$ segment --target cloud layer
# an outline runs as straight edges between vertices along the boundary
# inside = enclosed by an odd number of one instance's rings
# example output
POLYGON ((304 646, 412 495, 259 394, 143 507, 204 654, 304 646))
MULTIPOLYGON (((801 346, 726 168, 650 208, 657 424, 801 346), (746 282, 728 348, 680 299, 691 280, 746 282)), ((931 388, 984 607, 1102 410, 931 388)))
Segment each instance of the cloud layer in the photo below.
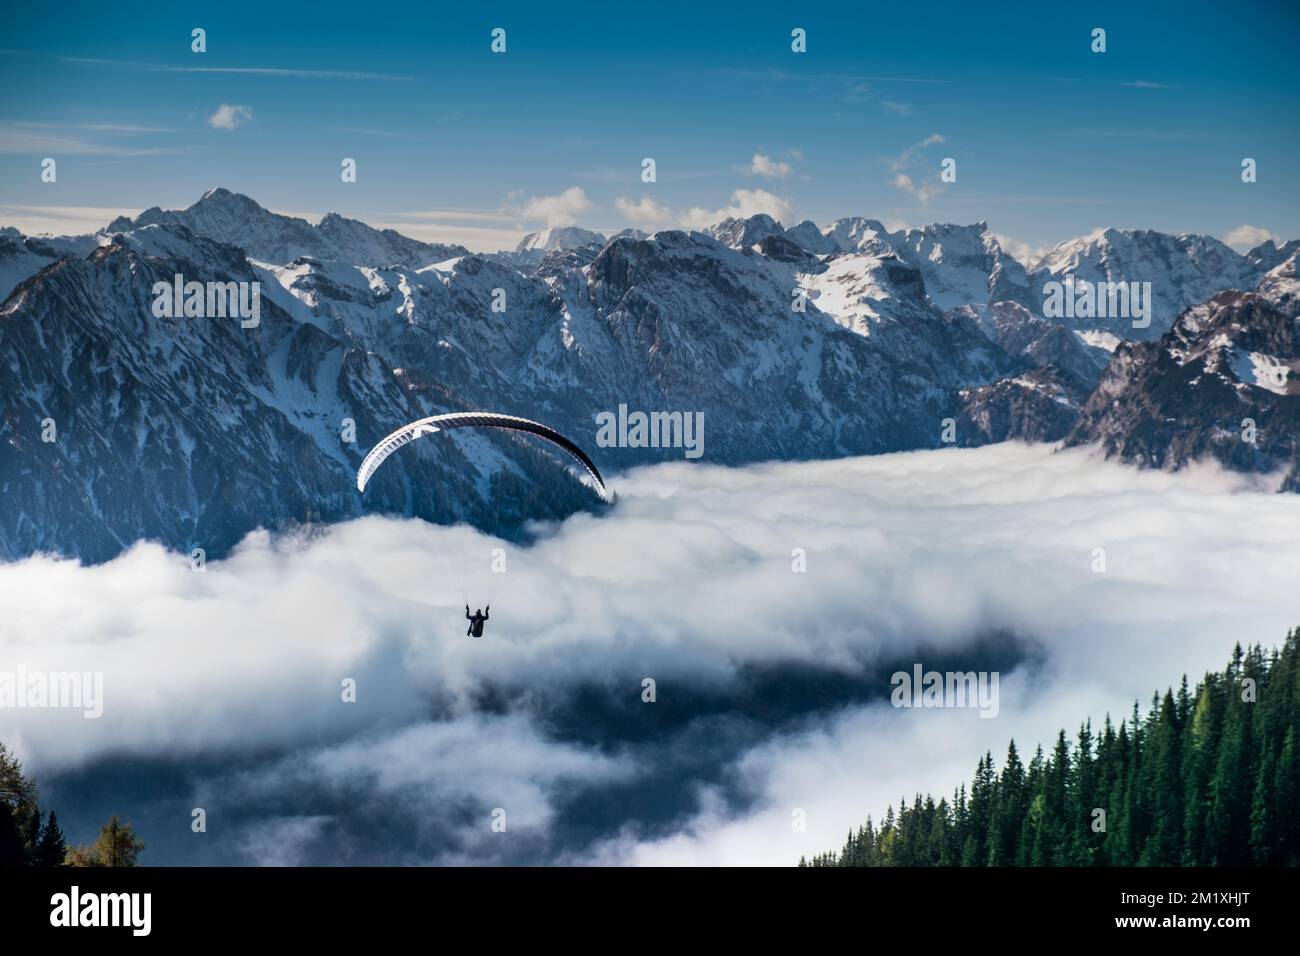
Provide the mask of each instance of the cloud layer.
POLYGON ((1090 715, 1125 714, 1133 699, 1222 662, 1235 642, 1276 642, 1300 615, 1292 590, 1300 556, 1300 507, 1293 496, 1273 495, 1211 468, 1173 476, 1099 462, 1088 452, 1007 446, 729 469, 676 462, 615 478, 619 501, 608 517, 576 516, 521 549, 468 529, 370 517, 305 537, 250 536, 231 558, 194 573, 186 559, 145 543, 102 567, 40 557, 0 568, 0 669, 104 672, 104 717, 93 721, 64 710, 0 710, 0 736, 25 758, 74 825, 122 811, 154 842, 154 862, 786 862, 833 845, 866 814, 917 790, 949 791, 987 747, 999 755, 1013 734, 1027 748, 1090 715), (887 673, 910 662, 1002 671, 1000 717, 984 721, 973 711, 891 709, 887 673), (493 606, 484 640, 465 637, 464 604, 493 606), (189 832, 189 807, 205 806, 214 822, 201 846, 189 832), (135 768, 130 786, 105 786, 125 761, 135 768), (656 680, 656 703, 641 701, 643 678, 656 680), (357 703, 342 702, 343 679, 356 680, 357 703), (492 810, 506 811, 506 833, 491 830, 492 810), (807 832, 791 830, 794 809, 807 813, 807 832), (493 572, 493 548, 505 548, 506 571, 493 572), (1106 549, 1106 571, 1093 571, 1095 548, 1106 549), (792 571, 799 548, 808 570, 792 571))

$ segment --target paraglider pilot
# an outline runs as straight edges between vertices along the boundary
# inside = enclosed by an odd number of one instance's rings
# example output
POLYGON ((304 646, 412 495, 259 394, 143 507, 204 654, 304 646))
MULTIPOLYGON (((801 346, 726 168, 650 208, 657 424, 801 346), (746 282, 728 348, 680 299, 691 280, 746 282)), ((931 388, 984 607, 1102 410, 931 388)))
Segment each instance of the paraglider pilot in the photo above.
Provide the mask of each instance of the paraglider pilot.
MULTIPOLYGON (((468 605, 466 605, 466 618, 471 622, 467 631, 467 636, 472 636, 477 638, 482 637, 484 622, 489 619, 489 614, 484 612, 482 609, 477 609, 473 615, 470 614, 468 605)), ((485 609, 490 613, 490 605, 485 609)))

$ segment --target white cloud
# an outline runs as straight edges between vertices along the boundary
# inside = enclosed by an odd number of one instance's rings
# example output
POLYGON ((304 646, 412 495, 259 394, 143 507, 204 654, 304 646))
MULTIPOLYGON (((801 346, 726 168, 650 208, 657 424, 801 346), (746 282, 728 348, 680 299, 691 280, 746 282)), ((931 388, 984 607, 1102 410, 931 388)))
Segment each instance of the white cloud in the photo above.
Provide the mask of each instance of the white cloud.
POLYGON ((792 165, 779 160, 774 160, 769 156, 756 152, 753 156, 749 165, 745 169, 747 174, 767 178, 784 178, 792 172, 792 165))
MULTIPOLYGON (((526 548, 459 527, 371 517, 297 539, 252 534, 232 556, 194 574, 187 558, 146 543, 96 568, 43 556, 0 566, 0 669, 104 672, 104 716, 91 721, 69 711, 0 709, 0 735, 39 777, 110 755, 181 760, 219 756, 229 771, 198 783, 242 822, 240 845, 258 846, 257 832, 286 832, 282 863, 311 858, 311 846, 338 836, 320 824, 360 788, 381 815, 399 803, 426 826, 447 826, 416 848, 375 843, 372 859, 484 861, 484 810, 501 805, 534 838, 556 833, 565 799, 583 781, 598 790, 647 771, 634 743, 595 749, 590 740, 615 731, 587 712, 580 741, 537 714, 537 702, 576 707, 579 684, 639 698, 641 676, 655 675, 661 694, 692 701, 703 686, 727 700, 744 694, 741 668, 831 667, 865 681, 877 663, 970 659, 979 637, 1004 630, 1036 650, 1034 665, 1003 674, 999 718, 982 720, 972 711, 905 711, 860 702, 778 727, 717 757, 717 769, 757 796, 753 806, 736 807, 719 790, 667 836, 640 838, 634 817, 604 829, 603 859, 639 862, 789 862, 836 845, 848 828, 905 792, 950 792, 986 748, 1000 755, 1012 735, 1027 753, 1037 741, 1108 710, 1117 718, 1156 688, 1222 664, 1236 641, 1276 642, 1295 621, 1294 569, 1300 561, 1300 515, 1292 498, 1208 466, 1175 476, 1097 461, 1090 451, 1011 445, 728 469, 675 462, 613 477, 620 500, 607 516, 575 515, 526 548), (464 603, 493 605, 484 640, 465 638, 464 603), (808 810, 808 833, 790 832, 792 808, 808 810), (490 571, 494 547, 507 548, 508 574, 490 571), (357 680, 357 703, 340 702, 340 680, 357 680), (794 547, 807 552, 807 573, 790 572, 794 547), (1106 573, 1089 568, 1096 547, 1107 549, 1106 573)), ((562 846, 535 848, 545 860, 566 852, 562 846)), ((585 843, 568 849, 589 860, 585 843)))
POLYGON ((1264 242, 1277 239, 1276 235, 1265 228, 1244 224, 1226 232, 1223 237, 1225 244, 1239 252, 1245 252, 1264 242))
POLYGON ((889 183, 895 188, 916 198, 923 208, 928 205, 929 200, 943 191, 937 166, 919 175, 919 182, 913 176, 910 171, 927 148, 944 143, 945 139, 942 135, 935 133, 906 149, 887 164, 894 174, 889 183))
MULTIPOLYGON (((1057 729, 1064 728, 1069 738, 1086 716, 1109 710, 1116 724, 1128 715, 1134 698, 1089 681, 1073 681, 1057 673, 1044 680, 1025 673, 1002 674, 1001 701, 1017 701, 1015 709, 989 721, 965 709, 895 709, 885 704, 846 708, 816 726, 776 736, 751 750, 735 763, 735 776, 763 796, 748 812, 736 814, 715 788, 707 788, 701 812, 666 836, 638 841, 624 834, 613 838, 591 854, 607 864, 662 865, 793 865, 799 858, 841 848, 846 831, 863 823, 868 813, 879 823, 887 807, 921 792, 948 798, 962 781, 968 785, 978 758, 990 750, 1000 766, 1012 738, 1026 763, 1039 743, 1049 750, 1057 729), (806 831, 795 832, 790 823, 795 808, 805 811, 806 831)), ((1162 689, 1177 677, 1167 670, 1136 695, 1145 705, 1156 686, 1162 689)), ((1227 645, 1209 667, 1221 667, 1232 651, 1227 645)))
POLYGON ((582 188, 574 186, 557 195, 529 198, 517 207, 516 213, 523 218, 530 220, 543 220, 548 227, 557 227, 573 225, 577 221, 577 217, 591 208, 591 203, 582 188))
POLYGON ((419 210, 403 211, 400 215, 404 217, 420 220, 436 220, 486 222, 514 222, 517 217, 509 213, 498 210, 480 209, 438 209, 436 210, 419 210))
POLYGON ((761 189, 738 189, 733 192, 730 205, 712 211, 702 207, 692 207, 680 216, 681 224, 689 228, 703 228, 728 218, 745 218, 763 213, 786 225, 793 223, 793 211, 789 202, 761 189))
POLYGON ((676 219, 671 209, 656 202, 647 195, 635 201, 619 196, 615 202, 616 210, 628 220, 644 230, 649 231, 672 223, 676 219))
POLYGON ((635 201, 622 197, 616 200, 616 208, 627 219, 648 231, 674 224, 689 229, 702 229, 729 218, 746 218, 760 214, 766 214, 787 226, 793 222, 793 209, 789 202, 763 189, 739 189, 732 192, 730 204, 719 208, 692 207, 684 211, 676 211, 647 197, 635 201))
POLYGON ((1017 240, 1003 234, 992 234, 1002 249, 1022 264, 1028 267, 1034 264, 1051 250, 1052 246, 1044 244, 1035 245, 1017 240))
POLYGON ((62 236, 81 235, 98 231, 119 216, 135 217, 141 210, 137 208, 29 205, 2 205, 0 209, 0 223, 16 228, 25 235, 32 236, 45 234, 62 236))
MULTIPOLYGON (((196 793, 196 802, 217 813, 228 804, 237 814, 242 797, 249 793, 291 800, 294 792, 312 792, 322 801, 347 800, 362 785, 369 800, 399 807, 414 826, 429 833, 407 835, 411 843, 418 835, 443 840, 437 862, 444 865, 467 865, 491 859, 501 849, 501 837, 489 828, 495 808, 506 810, 507 831, 516 839, 544 836, 555 815, 554 794, 573 783, 614 783, 632 777, 636 768, 627 759, 603 755, 593 749, 554 741, 523 715, 470 715, 366 734, 339 743, 311 747, 251 771, 217 778, 196 793), (480 825, 448 828, 444 822, 452 806, 480 821, 480 825)), ((318 814, 298 818, 262 820, 240 827, 241 852, 248 862, 263 865, 302 865, 310 862, 311 843, 328 838, 318 814)), ((429 863, 405 848, 388 848, 390 862, 429 863)))
POLYGON ((252 119, 252 111, 250 107, 226 104, 222 103, 208 120, 208 124, 215 129, 233 130, 252 119))
POLYGON ((429 242, 460 245, 474 252, 493 252, 515 248, 529 231, 522 228, 511 229, 497 226, 471 224, 453 216, 451 221, 446 223, 402 220, 389 221, 372 219, 364 220, 377 228, 390 228, 400 233, 429 242))

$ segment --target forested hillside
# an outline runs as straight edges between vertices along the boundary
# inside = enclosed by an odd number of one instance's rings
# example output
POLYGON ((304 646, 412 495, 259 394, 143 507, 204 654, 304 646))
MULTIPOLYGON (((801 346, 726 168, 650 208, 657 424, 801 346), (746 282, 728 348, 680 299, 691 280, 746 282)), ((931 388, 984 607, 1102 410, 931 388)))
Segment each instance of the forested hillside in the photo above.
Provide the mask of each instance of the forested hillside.
POLYGON ((1300 865, 1300 764, 1296 756, 1300 729, 1300 628, 1289 633, 1281 649, 1267 653, 1258 645, 1244 653, 1239 644, 1223 672, 1207 674, 1192 692, 1185 675, 1178 690, 1155 695, 1144 717, 1135 702, 1132 714, 1116 728, 1108 715, 1099 733, 1085 722, 1071 743, 1062 729, 1048 754, 1039 747, 1026 767, 1013 740, 999 772, 990 753, 980 759, 972 782, 960 786, 950 799, 919 795, 850 832, 842 849, 799 861, 802 866, 1289 866, 1300 865))

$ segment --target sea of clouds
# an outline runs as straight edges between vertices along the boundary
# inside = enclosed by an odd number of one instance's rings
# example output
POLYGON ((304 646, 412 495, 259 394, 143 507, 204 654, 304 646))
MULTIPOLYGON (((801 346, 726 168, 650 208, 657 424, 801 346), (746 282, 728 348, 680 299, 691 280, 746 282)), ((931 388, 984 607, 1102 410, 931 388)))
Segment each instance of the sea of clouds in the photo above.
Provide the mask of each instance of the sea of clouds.
POLYGON ((987 748, 1000 759, 1013 736, 1024 755, 1088 718, 1126 717, 1134 700, 1225 663, 1235 642, 1275 644, 1300 620, 1300 498, 1209 466, 1172 476, 1100 461, 1091 451, 1008 444, 831 461, 724 468, 681 462, 637 470, 614 480, 618 501, 605 516, 577 515, 521 547, 463 528, 373 517, 298 536, 251 535, 228 559, 194 572, 187 557, 145 542, 100 567, 45 557, 0 566, 0 670, 103 672, 103 717, 90 721, 74 710, 0 709, 0 738, 21 756, 74 839, 86 840, 111 812, 133 821, 150 846, 146 863, 787 863, 838 845, 849 828, 915 792, 951 793, 987 748), (1001 671, 998 718, 970 709, 893 709, 888 675, 915 662, 940 669, 1001 671), (492 607, 484 639, 467 638, 464 605, 492 607), (191 832, 192 808, 207 811, 207 833, 191 832), (641 701, 645 677, 656 680, 656 702, 641 701), (356 681, 356 703, 341 700, 344 679, 356 681), (505 811, 506 832, 492 830, 493 810, 505 811), (1105 548, 1106 571, 1094 571, 1096 549, 1105 548), (807 571, 792 571, 801 548, 807 571))

